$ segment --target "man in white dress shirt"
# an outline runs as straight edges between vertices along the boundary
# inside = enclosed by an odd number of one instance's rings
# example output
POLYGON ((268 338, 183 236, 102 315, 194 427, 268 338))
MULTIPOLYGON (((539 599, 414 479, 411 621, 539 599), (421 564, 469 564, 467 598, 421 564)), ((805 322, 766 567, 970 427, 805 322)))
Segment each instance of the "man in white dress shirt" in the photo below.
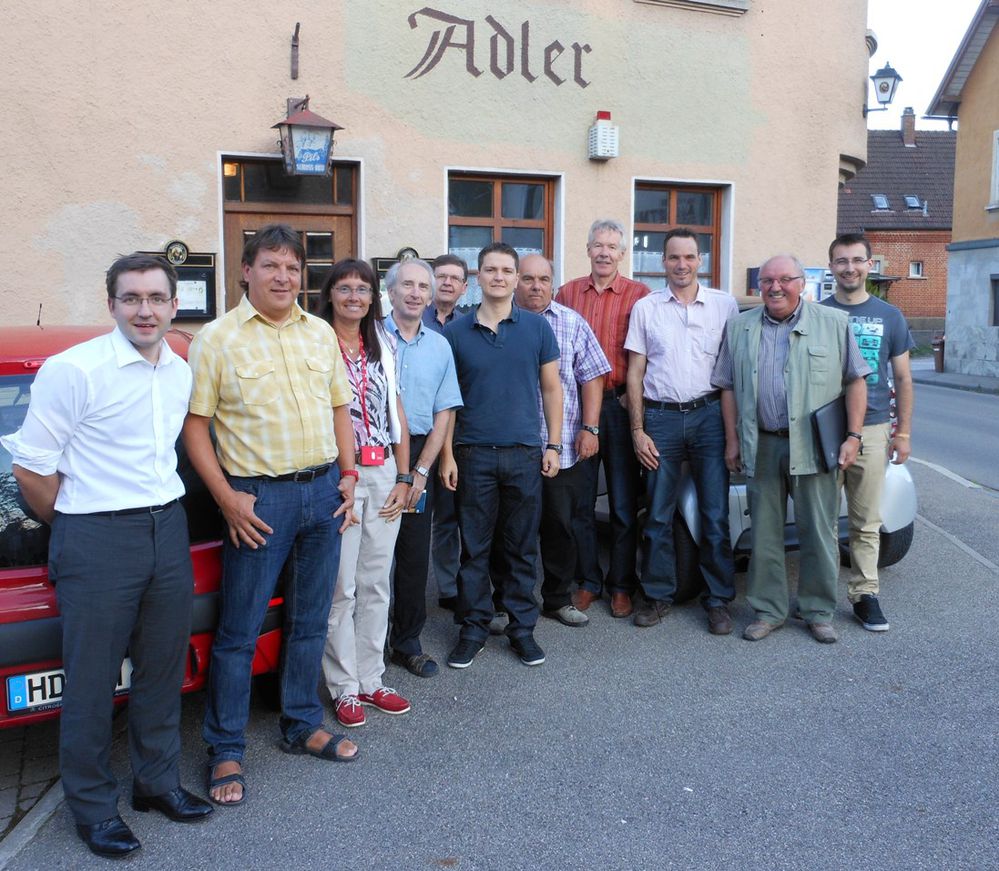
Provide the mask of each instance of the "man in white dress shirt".
POLYGON ((111 765, 113 694, 127 649, 132 668, 129 714, 129 749, 133 774, 132 807, 138 811, 158 810, 178 823, 203 819, 213 808, 179 786, 180 698, 190 631, 193 584, 185 511, 178 501, 185 491, 176 469, 175 446, 187 409, 193 377, 185 361, 172 352, 164 337, 177 310, 176 273, 166 260, 152 255, 134 254, 118 259, 107 272, 108 308, 117 325, 113 332, 75 346, 49 359, 37 373, 23 427, 2 441, 12 455, 14 474, 28 507, 52 528, 49 550, 49 576, 55 587, 63 624, 62 652, 66 677, 60 733, 60 767, 65 795, 81 838, 94 853, 114 859, 141 847, 118 813, 118 789, 111 765))
POLYGON ((653 294, 638 301, 632 311, 625 347, 629 353, 627 386, 633 445, 638 460, 647 471, 648 514, 643 533, 644 555, 641 586, 645 599, 633 618, 637 626, 656 626, 670 609, 677 587, 673 522, 682 464, 687 461, 697 494, 700 519, 700 566, 705 584, 702 600, 711 634, 724 635, 733 631, 727 604, 734 598, 734 574, 728 524, 729 474, 724 460, 725 438, 719 391, 711 385, 711 376, 728 320, 739 312, 732 295, 699 285, 698 274, 702 261, 695 234, 683 227, 665 233, 663 261, 667 279, 666 292, 653 294))

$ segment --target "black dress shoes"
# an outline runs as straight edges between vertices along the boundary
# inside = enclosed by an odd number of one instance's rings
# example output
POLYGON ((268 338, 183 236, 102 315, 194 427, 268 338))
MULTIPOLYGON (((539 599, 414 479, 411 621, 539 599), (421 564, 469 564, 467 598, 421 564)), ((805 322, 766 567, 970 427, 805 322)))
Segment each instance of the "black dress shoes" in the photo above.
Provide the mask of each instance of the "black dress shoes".
POLYGON ((145 812, 151 809, 158 810, 174 822, 196 822, 206 817, 214 811, 211 804, 191 794, 180 786, 171 791, 157 796, 148 796, 138 795, 133 793, 132 806, 135 811, 145 812))
POLYGON ((79 836, 93 853, 99 856, 107 858, 121 858, 142 847, 140 843, 129 828, 119 816, 114 816, 96 824, 76 826, 79 836))

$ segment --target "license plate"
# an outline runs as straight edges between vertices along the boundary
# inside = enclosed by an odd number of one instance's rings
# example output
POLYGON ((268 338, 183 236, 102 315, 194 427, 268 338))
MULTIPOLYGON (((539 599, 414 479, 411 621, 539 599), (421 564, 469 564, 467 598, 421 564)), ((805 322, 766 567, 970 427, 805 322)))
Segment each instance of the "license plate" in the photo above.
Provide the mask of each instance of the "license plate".
MULTIPOLYGON (((52 709, 61 706, 65 680, 64 670, 60 669, 11 676, 6 679, 7 699, 7 708, 10 713, 17 713, 52 709)), ((122 664, 114 695, 120 695, 128 692, 131 684, 132 664, 127 657, 122 664)))

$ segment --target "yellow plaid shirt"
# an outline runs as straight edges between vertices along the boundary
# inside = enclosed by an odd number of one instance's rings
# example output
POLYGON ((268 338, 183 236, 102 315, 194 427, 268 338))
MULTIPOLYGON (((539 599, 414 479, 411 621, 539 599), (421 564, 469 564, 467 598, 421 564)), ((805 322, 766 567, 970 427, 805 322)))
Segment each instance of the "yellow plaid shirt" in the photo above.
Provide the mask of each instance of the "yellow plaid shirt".
POLYGON ((335 334, 326 322, 303 311, 296 303, 288 320, 278 328, 259 315, 245 295, 237 307, 203 328, 194 339, 189 354, 189 362, 194 374, 194 386, 189 408, 193 414, 214 418, 218 460, 225 471, 234 476, 275 476, 334 461, 338 454, 334 436, 332 408, 350 403, 351 391, 335 334))

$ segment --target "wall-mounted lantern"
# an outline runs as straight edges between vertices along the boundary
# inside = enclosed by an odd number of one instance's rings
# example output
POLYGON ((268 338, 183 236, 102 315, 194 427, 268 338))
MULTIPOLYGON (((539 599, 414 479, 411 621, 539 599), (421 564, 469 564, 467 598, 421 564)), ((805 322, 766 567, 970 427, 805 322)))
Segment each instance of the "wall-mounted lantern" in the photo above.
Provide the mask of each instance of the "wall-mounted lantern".
POLYGON ((874 84, 876 100, 879 104, 879 108, 872 108, 865 105, 863 112, 865 118, 871 112, 886 111, 893 99, 898 85, 903 79, 888 63, 869 78, 874 84))
POLYGON ((288 117, 272 126, 279 130, 281 148, 286 172, 290 175, 330 175, 332 171, 333 139, 335 131, 344 129, 339 125, 308 110, 309 96, 302 100, 289 100, 288 117))

